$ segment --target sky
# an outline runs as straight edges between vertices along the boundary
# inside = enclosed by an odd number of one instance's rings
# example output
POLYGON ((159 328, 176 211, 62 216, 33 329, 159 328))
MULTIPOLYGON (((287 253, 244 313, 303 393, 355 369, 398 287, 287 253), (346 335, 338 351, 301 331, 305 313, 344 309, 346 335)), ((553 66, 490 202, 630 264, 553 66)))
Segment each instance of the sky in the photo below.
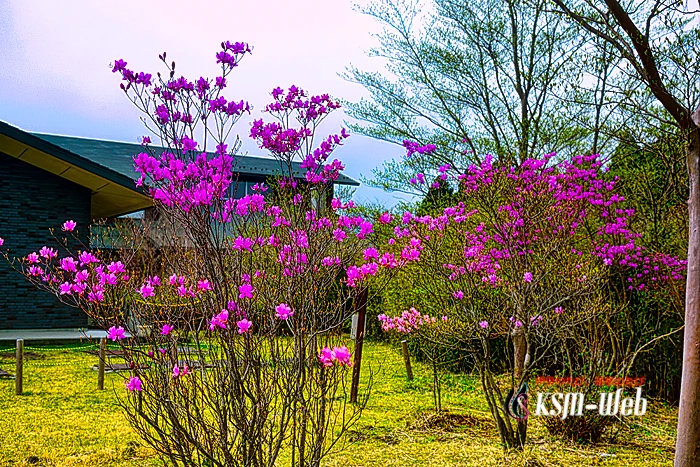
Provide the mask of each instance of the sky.
MULTIPOLYGON (((340 75, 351 65, 370 71, 382 71, 384 66, 382 59, 368 57, 368 51, 375 43, 379 27, 375 21, 357 10, 354 3, 365 4, 370 0, 258 0, 197 1, 122 0, 118 2, 103 0, 0 0, 0 120, 28 131, 132 142, 147 133, 139 118, 140 114, 119 88, 120 78, 111 72, 110 63, 119 58, 126 60, 130 69, 152 73, 165 70, 157 55, 166 50, 169 59, 176 60, 177 74, 196 79, 200 76, 215 76, 219 69, 214 57, 224 40, 248 42, 254 50, 229 77, 226 98, 247 100, 254 108, 252 118, 259 118, 273 88, 296 85, 314 94, 328 93, 337 98, 354 102, 369 95, 361 86, 344 80, 340 75)), ((400 146, 353 134, 333 155, 346 164, 345 173, 354 178, 371 177, 371 170, 386 160, 400 157, 405 153, 400 146)), ((404 196, 362 185, 353 199, 393 205, 404 196)), ((234 128, 244 142, 242 149, 253 155, 265 155, 248 136, 250 121, 242 121, 234 128)), ((320 135, 337 132, 349 117, 338 111, 324 122, 320 135)))

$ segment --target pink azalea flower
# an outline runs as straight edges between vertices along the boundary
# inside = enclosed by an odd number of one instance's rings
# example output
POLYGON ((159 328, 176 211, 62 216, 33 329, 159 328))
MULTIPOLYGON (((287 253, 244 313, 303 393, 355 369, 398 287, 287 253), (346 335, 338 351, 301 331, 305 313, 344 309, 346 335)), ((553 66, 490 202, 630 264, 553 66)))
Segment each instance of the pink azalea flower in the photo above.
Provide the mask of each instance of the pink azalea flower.
POLYGON ((559 306, 554 309, 554 310, 556 314, 560 314, 564 311, 562 307, 559 306))
POLYGON ((523 277, 523 281, 529 283, 532 281, 533 277, 532 273, 530 272, 525 272, 523 277))
POLYGON ((78 282, 83 282, 87 281, 89 276, 89 272, 86 270, 82 270, 75 274, 75 281, 78 282))
POLYGON ((39 257, 39 255, 35 252, 31 252, 27 257, 27 262, 30 264, 40 263, 39 257))
POLYGON ((89 252, 82 252, 79 254, 79 258, 80 264, 81 266, 92 263, 98 263, 100 262, 95 255, 89 252))
POLYGON ((121 340, 125 338, 126 338, 125 332, 124 328, 120 326, 118 327, 113 326, 109 328, 108 333, 108 338, 114 341, 121 340))
POLYGON ((253 298, 253 293, 254 289, 252 285, 250 284, 244 284, 238 287, 239 291, 239 298, 243 299, 244 298, 253 298))
POLYGON ((386 212, 382 214, 381 214, 379 218, 379 222, 383 224, 387 224, 391 223, 393 219, 393 215, 390 213, 386 212))
POLYGON ((197 286, 198 291, 202 292, 207 291, 211 291, 212 289, 210 282, 205 279, 203 280, 198 281, 197 286))
POLYGON ((0 238, 0 246, 3 246, 4 242, 4 240, 1 236, 0 238))
POLYGON ((223 309, 220 313, 214 316, 210 322, 210 330, 214 330, 218 327, 222 329, 227 329, 227 322, 229 315, 229 310, 223 309))
POLYGON ((76 272, 77 268, 77 262, 71 257, 65 257, 67 258, 62 258, 59 263, 60 263, 60 268, 68 272, 76 272))
POLYGON ((372 233, 373 229, 373 225, 371 222, 367 221, 363 221, 360 225, 360 230, 356 235, 356 237, 360 239, 364 239, 368 234, 372 233))
POLYGON ((275 308, 278 318, 282 320, 286 320, 292 316, 293 316, 294 312, 290 306, 284 303, 282 303, 275 308))
POLYGON ((145 299, 149 297, 155 296, 155 294, 153 286, 148 283, 145 283, 147 284, 143 284, 140 288, 139 291, 143 298, 145 299))
POLYGON ((537 326, 541 321, 543 319, 542 315, 535 315, 537 316, 532 316, 530 317, 530 321, 533 326, 537 326))
POLYGON ((147 283, 153 286, 160 286, 161 284, 161 280, 159 276, 155 275, 147 278, 147 283))
POLYGON ((463 292, 460 290, 453 292, 453 296, 457 299, 462 300, 464 296, 463 292))
POLYGON ((345 345, 341 347, 334 347, 332 351, 332 356, 339 364, 347 366, 351 366, 352 362, 351 361, 351 353, 345 345))
POLYGON ((252 326, 252 322, 244 318, 236 323, 238 328, 238 332, 239 334, 243 334, 249 332, 252 326))
POLYGON ((479 326, 483 329, 489 328, 488 327, 489 325, 488 321, 484 321, 486 320, 479 322, 479 326))
POLYGON ((174 326, 173 326, 169 324, 164 324, 161 329, 161 335, 167 336, 168 335, 174 330, 174 326))
POLYGON ((142 381, 137 377, 132 376, 126 383, 126 389, 132 392, 136 391, 141 393, 142 389, 142 381))
POLYGON ((378 260, 378 252, 376 248, 371 247, 364 250, 363 257, 364 255, 364 261, 370 261, 370 259, 378 260))
POLYGON ((65 282, 59 286, 59 294, 62 295, 69 294, 69 296, 72 292, 72 286, 69 282, 65 282))
POLYGON ((72 232, 75 228, 77 225, 77 223, 76 222, 72 220, 67 220, 69 221, 64 222, 62 226, 62 230, 65 231, 72 232))
POLYGON ((347 235, 346 232, 341 229, 337 228, 339 229, 336 229, 332 232, 334 237, 337 241, 342 242, 344 238, 345 239, 347 235))
POLYGON ((320 363, 325 367, 329 367, 333 365, 333 352, 330 348, 326 347, 324 347, 319 354, 318 358, 319 358, 320 363))
POLYGON ((173 372, 172 374, 173 378, 182 377, 191 374, 187 365, 185 365, 182 369, 177 365, 176 364, 173 368, 173 372))
POLYGON ((99 290, 93 290, 88 293, 88 300, 92 302, 102 302, 104 299, 104 295, 103 291, 99 290))

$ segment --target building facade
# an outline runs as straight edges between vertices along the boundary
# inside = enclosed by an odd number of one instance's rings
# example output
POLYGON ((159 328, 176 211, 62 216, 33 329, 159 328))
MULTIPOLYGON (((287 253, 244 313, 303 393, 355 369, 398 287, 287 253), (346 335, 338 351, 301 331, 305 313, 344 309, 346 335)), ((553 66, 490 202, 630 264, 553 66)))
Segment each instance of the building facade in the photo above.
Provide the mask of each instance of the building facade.
MULTIPOLYGON (((138 175, 133 168, 132 157, 144 149, 137 144, 27 132, 0 121, 0 235, 5 241, 0 252, 7 252, 7 259, 0 257, 0 329, 37 329, 82 328, 88 325, 87 317, 79 310, 60 303, 56 297, 46 292, 39 291, 16 270, 11 258, 22 258, 44 246, 58 248, 60 240, 66 238, 70 249, 77 252, 89 245, 90 225, 96 221, 107 220, 152 208, 152 201, 135 183, 138 175), (77 237, 67 236, 60 228, 63 222, 70 219, 78 222, 77 237)), ((279 164, 273 159, 239 155, 235 158, 234 172, 238 175, 235 197, 239 197, 252 190, 252 186, 280 173, 279 164)), ((360 184, 342 174, 336 183, 355 186, 360 184)), ((294 175, 302 179, 306 173, 297 163, 294 167, 294 175)))

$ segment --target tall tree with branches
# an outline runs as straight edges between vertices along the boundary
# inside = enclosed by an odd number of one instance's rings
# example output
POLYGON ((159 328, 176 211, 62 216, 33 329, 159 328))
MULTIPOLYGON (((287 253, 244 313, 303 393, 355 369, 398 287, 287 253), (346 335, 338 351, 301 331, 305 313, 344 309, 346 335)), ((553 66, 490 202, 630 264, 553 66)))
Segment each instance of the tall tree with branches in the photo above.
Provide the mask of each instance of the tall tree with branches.
POLYGON ((675 463, 677 467, 700 466, 700 266, 698 262, 700 258, 700 107, 696 89, 698 85, 697 48, 700 32, 693 24, 698 18, 700 11, 693 11, 685 4, 676 0, 656 0, 652 2, 621 2, 617 0, 585 0, 579 1, 553 0, 557 10, 587 32, 609 44, 634 70, 638 78, 661 104, 683 135, 685 141, 689 187, 688 209, 689 214, 688 263, 686 294, 683 370, 682 376, 675 463))
POLYGON ((393 81, 382 74, 350 69, 346 78, 361 84, 370 92, 371 98, 349 105, 349 114, 363 122, 352 129, 369 136, 396 143, 406 140, 436 144, 437 151, 413 154, 408 160, 393 161, 376 171, 373 184, 384 189, 415 192, 416 186, 408 183, 412 175, 447 164, 462 170, 491 153, 503 165, 518 165, 524 160, 554 151, 570 151, 574 153, 583 136, 562 114, 556 95, 566 94, 565 83, 579 80, 580 72, 574 59, 579 44, 575 40, 576 30, 558 15, 548 12, 547 0, 538 0, 534 8, 526 7, 520 2, 509 0, 503 3, 486 0, 467 2, 452 0, 419 1, 413 0, 381 0, 364 10, 384 27, 377 45, 370 54, 388 60, 388 71, 396 77, 393 81))

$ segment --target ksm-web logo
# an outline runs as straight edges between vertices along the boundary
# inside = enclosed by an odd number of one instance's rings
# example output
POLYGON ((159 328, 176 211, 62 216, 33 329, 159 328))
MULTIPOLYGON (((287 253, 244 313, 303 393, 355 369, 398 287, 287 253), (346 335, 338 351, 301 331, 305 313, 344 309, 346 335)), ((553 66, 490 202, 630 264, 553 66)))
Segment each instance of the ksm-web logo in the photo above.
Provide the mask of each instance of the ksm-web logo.
MULTIPOLYGON (((536 405, 534 415, 541 416, 561 417, 562 420, 572 416, 584 416, 584 411, 595 412, 602 416, 641 416, 645 414, 647 409, 647 400, 642 395, 642 387, 637 387, 634 397, 623 397, 624 388, 620 388, 613 392, 600 392, 598 397, 588 401, 582 392, 541 392, 537 393, 536 405)), ((517 420, 526 420, 530 414, 528 407, 528 383, 523 383, 517 392, 509 392, 504 405, 504 411, 517 420)))

